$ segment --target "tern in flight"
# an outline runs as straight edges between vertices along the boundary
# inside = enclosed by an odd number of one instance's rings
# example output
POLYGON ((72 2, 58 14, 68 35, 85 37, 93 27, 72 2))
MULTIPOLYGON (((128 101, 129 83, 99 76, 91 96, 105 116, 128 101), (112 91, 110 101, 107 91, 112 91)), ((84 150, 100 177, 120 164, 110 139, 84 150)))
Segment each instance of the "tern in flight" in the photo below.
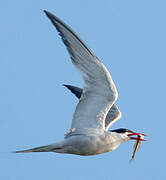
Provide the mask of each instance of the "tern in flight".
POLYGON ((47 16, 51 21, 56 28, 64 43, 69 53, 72 62, 77 69, 81 72, 84 82, 84 88, 82 89, 78 88, 74 86, 64 85, 69 89, 79 98, 79 102, 77 106, 73 116, 70 130, 66 133, 63 141, 49 145, 43 146, 38 147, 26 150, 16 151, 16 153, 39 152, 51 152, 73 154, 86 156, 99 154, 111 151, 117 148, 121 144, 130 140, 136 140, 135 149, 132 158, 134 157, 136 152, 139 147, 141 142, 144 141, 144 134, 134 132, 130 130, 123 128, 112 130, 108 130, 111 125, 121 117, 121 113, 116 105, 114 104, 118 97, 118 93, 110 74, 106 68, 94 54, 74 31, 68 26, 58 18, 49 12, 48 11, 44 11, 47 16))

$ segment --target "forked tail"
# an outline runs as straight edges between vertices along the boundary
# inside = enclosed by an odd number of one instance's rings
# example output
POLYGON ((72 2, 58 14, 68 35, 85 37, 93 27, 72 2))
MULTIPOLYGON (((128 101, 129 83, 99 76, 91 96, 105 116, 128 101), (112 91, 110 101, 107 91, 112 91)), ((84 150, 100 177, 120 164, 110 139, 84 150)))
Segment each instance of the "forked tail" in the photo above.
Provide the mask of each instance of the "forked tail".
POLYGON ((46 146, 42 146, 30 149, 24 150, 16 151, 13 153, 22 153, 37 152, 54 152, 63 153, 63 148, 61 143, 57 143, 57 144, 48 145, 46 146))

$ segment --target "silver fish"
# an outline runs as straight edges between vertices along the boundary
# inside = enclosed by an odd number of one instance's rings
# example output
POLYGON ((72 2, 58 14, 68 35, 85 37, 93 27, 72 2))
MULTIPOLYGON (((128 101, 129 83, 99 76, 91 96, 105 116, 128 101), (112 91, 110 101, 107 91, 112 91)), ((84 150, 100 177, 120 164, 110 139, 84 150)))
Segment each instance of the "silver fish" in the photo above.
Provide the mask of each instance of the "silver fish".
POLYGON ((136 153, 140 147, 140 146, 142 142, 142 141, 146 141, 144 140, 144 136, 142 135, 137 135, 139 139, 137 140, 136 141, 133 148, 134 150, 132 156, 131 161, 134 160, 136 153))

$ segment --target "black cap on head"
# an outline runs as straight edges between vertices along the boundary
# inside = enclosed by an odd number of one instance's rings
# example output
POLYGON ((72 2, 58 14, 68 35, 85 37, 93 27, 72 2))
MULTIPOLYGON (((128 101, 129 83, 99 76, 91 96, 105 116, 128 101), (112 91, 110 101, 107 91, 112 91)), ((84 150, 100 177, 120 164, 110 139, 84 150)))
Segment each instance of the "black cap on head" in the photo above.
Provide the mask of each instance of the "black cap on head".
POLYGON ((111 130, 111 132, 122 133, 127 133, 125 132, 133 133, 131 130, 123 128, 121 128, 119 129, 111 130))

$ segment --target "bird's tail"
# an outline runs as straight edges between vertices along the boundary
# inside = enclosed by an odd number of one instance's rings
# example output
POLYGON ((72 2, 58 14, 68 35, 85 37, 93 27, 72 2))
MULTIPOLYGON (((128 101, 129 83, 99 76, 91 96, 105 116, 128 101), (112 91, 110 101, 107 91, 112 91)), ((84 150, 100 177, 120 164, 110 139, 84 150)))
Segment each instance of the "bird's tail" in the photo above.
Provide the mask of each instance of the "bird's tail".
POLYGON ((37 152, 56 152, 63 153, 63 147, 61 143, 56 143, 58 144, 53 144, 45 146, 42 146, 30 149, 24 150, 15 151, 14 153, 22 153, 37 152))

